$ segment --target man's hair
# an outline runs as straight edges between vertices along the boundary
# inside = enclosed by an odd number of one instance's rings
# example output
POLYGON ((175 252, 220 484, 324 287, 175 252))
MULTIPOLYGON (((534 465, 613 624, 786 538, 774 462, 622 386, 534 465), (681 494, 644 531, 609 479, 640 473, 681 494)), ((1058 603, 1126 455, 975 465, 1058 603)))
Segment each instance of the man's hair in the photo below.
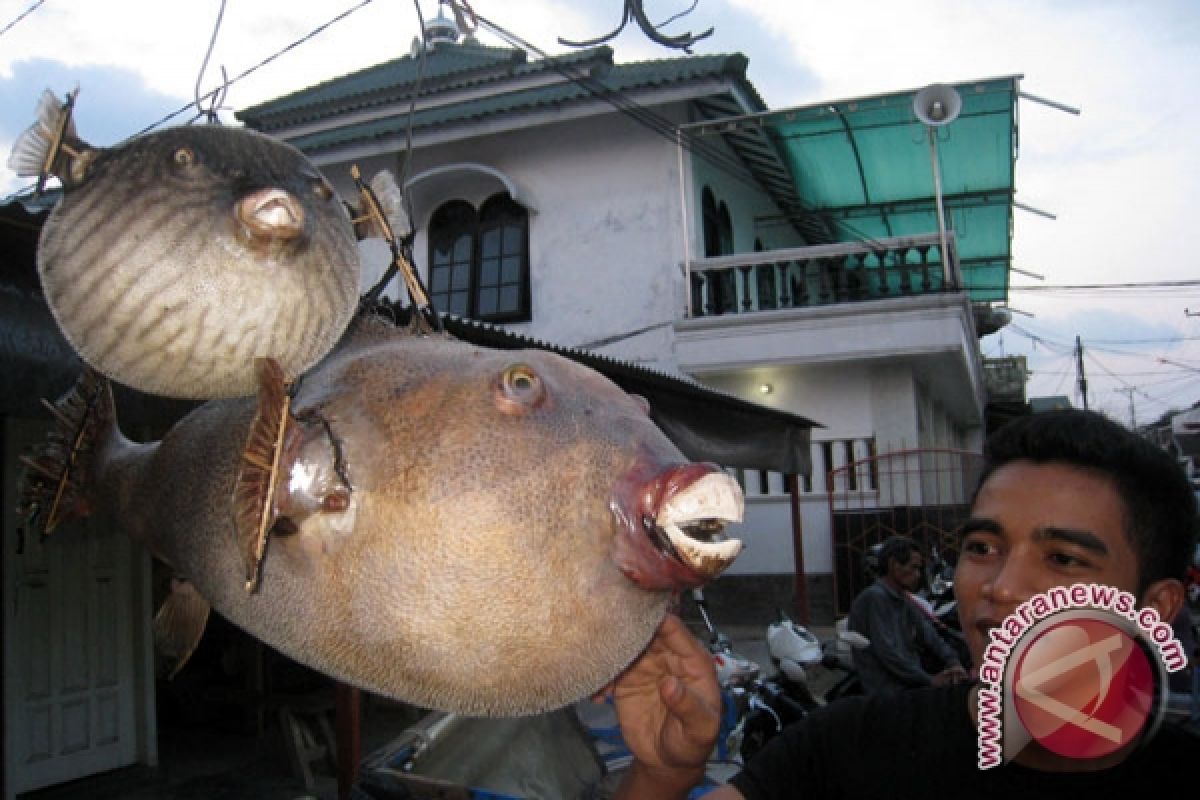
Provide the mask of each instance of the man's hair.
POLYGON ((878 553, 879 576, 886 576, 889 571, 891 562, 895 562, 901 565, 907 564, 913 552, 918 551, 918 547, 913 540, 902 536, 892 536, 883 542, 878 553))
POLYGON ((1197 503, 1195 494, 1181 466, 1163 449, 1096 412, 1074 409, 1039 413, 1015 419, 991 435, 984 446, 984 466, 975 495, 993 472, 1011 462, 1025 460, 1037 463, 1061 463, 1098 473, 1112 482, 1125 508, 1123 526, 1138 561, 1138 593, 1162 578, 1182 578, 1189 562, 1197 528, 1197 503))

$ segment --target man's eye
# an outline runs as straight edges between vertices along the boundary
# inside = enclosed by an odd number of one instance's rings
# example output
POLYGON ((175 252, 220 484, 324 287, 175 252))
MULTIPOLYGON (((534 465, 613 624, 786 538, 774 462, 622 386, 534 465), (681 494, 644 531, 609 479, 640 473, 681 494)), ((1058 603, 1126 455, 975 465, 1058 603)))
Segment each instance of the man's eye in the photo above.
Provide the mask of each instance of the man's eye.
POLYGON ((983 556, 992 554, 996 552, 994 547, 988 542, 981 539, 973 539, 967 538, 962 545, 962 552, 978 556, 983 556))
POLYGON ((1082 567, 1090 566, 1087 561, 1069 553, 1061 552, 1054 552, 1049 554, 1048 558, 1054 565, 1061 568, 1082 567))

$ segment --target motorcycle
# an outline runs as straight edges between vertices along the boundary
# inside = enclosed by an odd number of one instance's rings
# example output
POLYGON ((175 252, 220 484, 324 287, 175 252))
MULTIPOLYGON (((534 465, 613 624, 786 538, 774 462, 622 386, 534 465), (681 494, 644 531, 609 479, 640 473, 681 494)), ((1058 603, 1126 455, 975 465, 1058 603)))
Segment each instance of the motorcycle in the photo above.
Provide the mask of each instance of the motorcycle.
POLYGON ((358 781, 351 790, 352 800, 393 800, 429 796, 470 798, 474 800, 522 800, 534 797, 579 797, 604 778, 595 747, 570 708, 546 714, 515 718, 475 718, 441 712, 428 712, 384 746, 370 753, 360 764, 358 781))
POLYGON ((957 602, 953 589, 954 567, 943 558, 936 546, 931 546, 930 558, 927 564, 925 585, 916 593, 910 595, 930 620, 940 637, 956 654, 963 667, 970 670, 972 661, 961 626, 957 610, 957 602))
POLYGON ((869 639, 861 634, 848 628, 848 618, 842 617, 835 624, 835 636, 822 643, 822 664, 826 669, 842 671, 843 676, 824 693, 823 700, 827 704, 848 696, 861 695, 864 691, 854 661, 853 651, 868 647, 870 643, 869 639))
POLYGON ((734 733, 739 755, 743 763, 751 758, 787 726, 803 718, 821 705, 811 691, 808 671, 822 660, 821 643, 810 631, 788 618, 783 611, 779 610, 779 621, 769 624, 766 634, 767 648, 776 671, 771 677, 754 682, 747 703, 747 710, 734 733))

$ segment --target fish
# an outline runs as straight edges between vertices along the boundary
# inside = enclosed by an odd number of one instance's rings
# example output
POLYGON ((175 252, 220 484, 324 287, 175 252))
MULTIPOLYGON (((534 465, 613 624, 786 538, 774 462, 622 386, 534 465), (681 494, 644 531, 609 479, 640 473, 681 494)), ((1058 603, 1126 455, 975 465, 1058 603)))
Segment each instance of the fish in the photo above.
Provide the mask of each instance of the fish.
POLYGON ((364 312, 335 350, 296 384, 287 384, 277 362, 259 359, 257 397, 209 400, 185 416, 158 441, 133 444, 119 430, 107 379, 91 371, 54 408, 60 430, 42 449, 27 458, 19 513, 51 531, 84 514, 108 514, 176 573, 177 587, 156 616, 155 633, 169 651, 186 657, 199 639, 210 608, 288 657, 346 683, 417 706, 472 716, 519 716, 559 709, 605 687, 645 647, 679 591, 714 579, 736 558, 742 543, 724 530, 742 518, 744 503, 737 481, 715 464, 689 462, 651 421, 647 404, 589 368, 545 350, 490 350, 439 333, 420 335, 364 312))
POLYGON ((58 177, 64 194, 44 225, 37 249, 37 267, 46 299, 60 330, 85 363, 114 380, 150 394, 195 400, 254 395, 257 389, 254 358, 273 357, 291 378, 299 376, 328 353, 346 329, 358 305, 361 266, 350 214, 328 182, 302 153, 286 143, 248 129, 215 125, 180 126, 142 134, 110 148, 95 148, 78 137, 71 117, 75 93, 62 103, 48 89, 41 95, 35 124, 18 136, 7 165, 21 176, 58 177))

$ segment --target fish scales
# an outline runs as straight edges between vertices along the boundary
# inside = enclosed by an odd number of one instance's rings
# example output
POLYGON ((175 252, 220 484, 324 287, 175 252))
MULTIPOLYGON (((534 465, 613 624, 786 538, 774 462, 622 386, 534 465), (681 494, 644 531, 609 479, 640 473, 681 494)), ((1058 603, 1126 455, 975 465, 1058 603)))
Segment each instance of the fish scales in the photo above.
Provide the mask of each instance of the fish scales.
MULTIPOLYGON (((337 349, 304 377, 286 411, 279 474, 270 474, 272 525, 253 590, 246 590, 246 552, 235 486, 260 492, 265 483, 244 484, 249 447, 270 415, 266 398, 286 396, 281 385, 267 392, 274 371, 260 372, 260 397, 209 401, 182 420, 159 442, 133 446, 117 433, 102 402, 100 449, 84 460, 94 501, 183 576, 216 611, 290 657, 349 683, 420 706, 476 715, 528 714, 560 707, 596 691, 636 657, 665 613, 673 592, 709 579, 655 544, 649 526, 670 532, 700 521, 673 510, 690 498, 716 520, 740 519, 742 498, 731 478, 713 466, 689 464, 647 417, 645 406, 588 368, 542 351, 493 351, 440 336, 417 336, 365 319, 337 349)), ((722 569, 737 552, 730 542, 696 542, 703 551, 724 554, 722 569)), ((261 452, 252 461, 271 463, 261 452)))

